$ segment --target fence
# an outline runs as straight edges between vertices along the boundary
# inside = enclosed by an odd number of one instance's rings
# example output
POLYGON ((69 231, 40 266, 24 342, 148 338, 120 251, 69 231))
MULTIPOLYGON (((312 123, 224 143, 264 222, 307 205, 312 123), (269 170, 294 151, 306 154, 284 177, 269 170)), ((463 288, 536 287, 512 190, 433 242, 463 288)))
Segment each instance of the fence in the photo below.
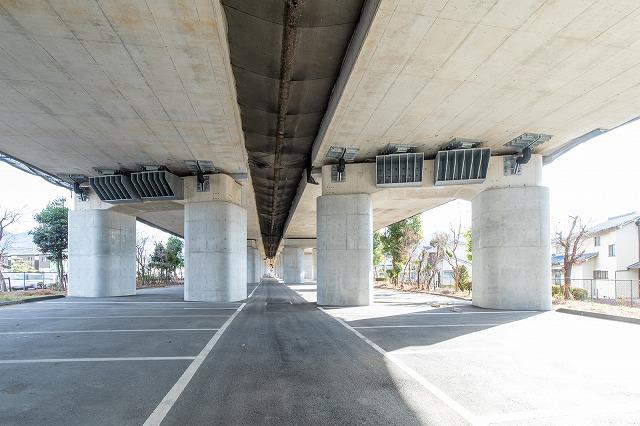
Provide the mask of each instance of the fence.
POLYGON ((3 272, 2 274, 4 278, 5 284, 8 291, 23 290, 52 287, 58 280, 57 273, 53 272, 30 272, 26 273, 18 272, 3 272))
MULTIPOLYGON (((628 304, 630 306, 635 306, 640 307, 640 282, 636 279, 575 279, 571 278, 571 287, 584 289, 587 293, 587 299, 604 303, 628 304)), ((554 284, 559 285, 563 285, 563 281, 554 280, 554 284)))

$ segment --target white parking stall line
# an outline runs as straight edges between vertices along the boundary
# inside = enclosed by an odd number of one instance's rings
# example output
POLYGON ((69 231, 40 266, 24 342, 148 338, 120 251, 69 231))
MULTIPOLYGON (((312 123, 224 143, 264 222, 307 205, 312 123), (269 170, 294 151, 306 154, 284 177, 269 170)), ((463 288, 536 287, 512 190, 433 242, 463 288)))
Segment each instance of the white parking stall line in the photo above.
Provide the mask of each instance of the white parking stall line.
MULTIPOLYGON (((204 307, 98 307, 102 311, 136 310, 213 310, 234 311, 238 308, 226 308, 204 307)), ((11 305, 1 308, 3 309, 7 309, 11 311, 19 310, 32 311, 37 311, 58 310, 62 309, 71 310, 84 310, 97 309, 94 307, 69 306, 62 308, 55 306, 47 307, 43 305, 38 307, 34 306, 11 305)))
POLYGON ((41 334, 57 334, 80 333, 102 333, 141 332, 169 332, 192 331, 217 331, 217 328, 170 328, 168 329, 107 329, 85 330, 69 330, 47 331, 22 331, 4 332, 0 332, 0 335, 18 335, 41 334))
MULTIPOLYGON (((408 312, 404 313, 402 312, 398 312, 397 315, 407 316, 422 315, 460 315, 493 314, 508 314, 531 313, 536 313, 540 311, 500 311, 490 312, 480 311, 478 312, 468 311, 466 312, 408 312)), ((359 313, 337 313, 338 315, 343 316, 364 316, 371 315, 373 314, 365 312, 359 313)))
POLYGON ((171 357, 124 357, 102 358, 63 358, 41 359, 28 359, 6 360, 0 360, 0 364, 21 364, 44 363, 55 363, 78 362, 107 362, 130 361, 157 361, 180 360, 192 360, 196 358, 193 356, 175 356, 171 357))
POLYGON ((481 419, 444 392, 441 389, 411 368, 392 353, 387 352, 371 340, 341 319, 328 313, 322 308, 317 308, 349 330, 401 370, 464 419, 471 424, 481 424, 485 423, 481 419))
MULTIPOLYGON (((147 419, 143 426, 159 426, 174 405, 214 347, 228 327, 247 304, 243 303, 214 335, 188 367, 182 375, 147 419)), ((252 297, 255 291, 260 286, 260 282, 251 293, 248 298, 252 297)))
MULTIPOLYGON (((173 305, 176 304, 185 305, 183 304, 195 305, 207 303, 216 303, 214 302, 200 302, 178 301, 77 301, 55 302, 46 300, 42 301, 35 302, 33 303, 42 304, 54 304, 61 305, 70 304, 77 305, 88 304, 92 305, 101 304, 169 304, 173 305)), ((237 309, 237 305, 236 307, 227 307, 227 309, 237 309)), ((229 303, 234 305, 236 303, 229 303)))
POLYGON ((0 317, 0 320, 17 320, 21 321, 30 320, 53 319, 106 319, 129 318, 226 318, 230 315, 108 315, 106 316, 45 316, 23 317, 0 317))
POLYGON ((358 326, 352 327, 355 329, 364 329, 397 328, 429 328, 452 327, 484 327, 504 325, 500 323, 486 323, 484 324, 455 324, 421 325, 385 325, 363 326, 358 326))

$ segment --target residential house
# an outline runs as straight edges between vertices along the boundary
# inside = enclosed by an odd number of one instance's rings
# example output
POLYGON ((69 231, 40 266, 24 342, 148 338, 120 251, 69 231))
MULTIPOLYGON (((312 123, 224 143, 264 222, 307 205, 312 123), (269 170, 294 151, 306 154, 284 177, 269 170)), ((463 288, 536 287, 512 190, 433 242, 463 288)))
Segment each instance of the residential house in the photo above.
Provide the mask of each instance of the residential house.
POLYGON ((2 266, 3 270, 9 271, 11 267, 11 263, 19 259, 27 263, 30 267, 31 271, 46 272, 56 272, 56 265, 52 262, 44 255, 40 251, 33 241, 32 235, 26 232, 25 233, 13 234, 9 236, 9 241, 2 266))
MULTIPOLYGON (((582 246, 584 252, 572 269, 571 278, 573 287, 579 287, 587 289, 593 297, 607 298, 638 297, 639 293, 640 265, 640 213, 634 212, 618 216, 611 217, 606 221, 588 228, 585 241, 582 246)), ((563 279, 562 269, 564 258, 562 252, 558 251, 552 258, 553 283, 561 283, 563 279)))

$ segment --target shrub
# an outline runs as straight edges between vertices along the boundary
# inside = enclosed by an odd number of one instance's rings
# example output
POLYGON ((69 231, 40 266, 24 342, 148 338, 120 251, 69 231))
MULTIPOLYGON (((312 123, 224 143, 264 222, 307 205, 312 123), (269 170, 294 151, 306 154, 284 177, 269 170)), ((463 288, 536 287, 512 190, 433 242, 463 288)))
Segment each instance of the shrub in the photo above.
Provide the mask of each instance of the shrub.
POLYGON ((459 265, 454 271, 454 276, 458 279, 458 283, 461 289, 464 291, 470 292, 472 286, 468 271, 465 265, 459 265))
POLYGON ((571 293, 574 299, 577 300, 586 300, 588 297, 588 292, 586 289, 580 288, 571 288, 571 293))
POLYGON ((564 293, 563 292, 563 286, 559 285, 553 285, 552 288, 552 297, 557 298, 562 298, 564 293))

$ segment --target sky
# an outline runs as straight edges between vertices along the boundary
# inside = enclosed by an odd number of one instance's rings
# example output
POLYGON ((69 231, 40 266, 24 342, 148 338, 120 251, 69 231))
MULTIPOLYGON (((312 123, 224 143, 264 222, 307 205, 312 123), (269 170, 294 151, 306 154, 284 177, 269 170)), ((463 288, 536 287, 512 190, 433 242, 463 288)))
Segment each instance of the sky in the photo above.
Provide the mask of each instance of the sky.
MULTIPOLYGON (((543 168, 543 184, 550 187, 552 231, 567 222, 568 216, 578 214, 588 224, 594 224, 609 217, 640 210, 640 120, 592 139, 570 151, 543 168)), ((71 194, 66 190, 0 162, 0 211, 7 209, 17 209, 23 211, 22 219, 10 232, 25 232, 36 226, 32 216, 50 201, 62 196, 71 201, 71 194)), ((435 232, 448 231, 451 224, 462 223, 463 228, 471 228, 471 202, 455 201, 422 214, 424 235, 427 239, 435 232)), ((166 240, 168 234, 139 223, 138 232, 158 241, 166 240)))

